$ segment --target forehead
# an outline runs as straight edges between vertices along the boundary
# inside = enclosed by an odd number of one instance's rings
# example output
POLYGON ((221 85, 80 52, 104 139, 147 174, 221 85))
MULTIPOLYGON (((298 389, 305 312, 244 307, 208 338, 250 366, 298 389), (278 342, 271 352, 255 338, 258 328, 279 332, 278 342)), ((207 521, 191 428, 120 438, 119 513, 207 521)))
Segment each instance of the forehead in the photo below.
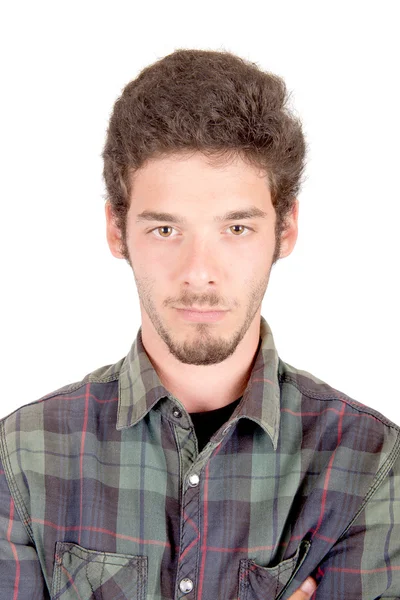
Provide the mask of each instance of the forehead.
MULTIPOLYGON (((223 163, 214 161, 197 152, 189 155, 182 154, 150 159, 133 175, 131 190, 131 208, 137 215, 147 209, 153 211, 162 209, 176 212, 177 209, 203 207, 207 209, 207 213, 216 216, 228 211, 256 208, 260 212, 272 207, 267 175, 238 157, 223 163)), ((253 214, 255 218, 262 215, 253 214)))

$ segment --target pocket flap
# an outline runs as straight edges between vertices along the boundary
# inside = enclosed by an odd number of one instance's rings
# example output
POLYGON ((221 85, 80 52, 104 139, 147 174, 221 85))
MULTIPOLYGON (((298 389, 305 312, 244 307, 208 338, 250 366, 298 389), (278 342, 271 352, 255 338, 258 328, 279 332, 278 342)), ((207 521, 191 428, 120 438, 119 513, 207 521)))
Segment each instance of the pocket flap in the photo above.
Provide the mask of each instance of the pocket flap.
POLYGON ((145 600, 147 581, 147 557, 97 551, 84 548, 75 543, 63 542, 56 542, 56 548, 52 587, 52 600, 94 600, 98 598, 105 600, 145 600))

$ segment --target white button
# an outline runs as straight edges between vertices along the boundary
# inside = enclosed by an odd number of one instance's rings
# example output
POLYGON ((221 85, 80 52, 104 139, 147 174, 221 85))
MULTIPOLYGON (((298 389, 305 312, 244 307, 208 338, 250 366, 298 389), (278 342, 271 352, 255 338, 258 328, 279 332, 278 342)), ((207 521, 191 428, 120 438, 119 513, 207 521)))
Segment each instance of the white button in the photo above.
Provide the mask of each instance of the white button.
POLYGON ((189 482, 189 485, 192 487, 196 487, 199 483, 199 476, 197 474, 193 474, 188 477, 189 482))
POLYGON ((184 593, 189 593, 193 588, 193 582, 192 580, 188 578, 185 578, 180 581, 179 586, 180 591, 184 593))

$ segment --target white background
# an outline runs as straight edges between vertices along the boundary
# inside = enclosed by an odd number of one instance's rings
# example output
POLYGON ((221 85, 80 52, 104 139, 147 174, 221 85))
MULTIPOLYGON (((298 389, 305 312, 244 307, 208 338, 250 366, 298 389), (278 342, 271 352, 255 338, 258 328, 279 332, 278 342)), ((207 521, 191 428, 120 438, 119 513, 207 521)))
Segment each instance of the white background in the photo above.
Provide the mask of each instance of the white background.
POLYGON ((400 123, 398 2, 285 2, 249 1, 236 5, 230 1, 191 2, 39 2, 9 2, 0 14, 1 87, 0 101, 1 133, 1 377, 0 418, 9 412, 126 355, 141 323, 134 277, 126 262, 113 258, 106 243, 101 153, 111 107, 125 86, 144 67, 178 48, 227 49, 284 77, 292 96, 292 104, 303 122, 309 150, 306 182, 300 195, 299 236, 293 253, 274 267, 261 312, 272 328, 279 355, 289 364, 308 371, 342 391, 400 423, 399 360, 399 151, 400 123))

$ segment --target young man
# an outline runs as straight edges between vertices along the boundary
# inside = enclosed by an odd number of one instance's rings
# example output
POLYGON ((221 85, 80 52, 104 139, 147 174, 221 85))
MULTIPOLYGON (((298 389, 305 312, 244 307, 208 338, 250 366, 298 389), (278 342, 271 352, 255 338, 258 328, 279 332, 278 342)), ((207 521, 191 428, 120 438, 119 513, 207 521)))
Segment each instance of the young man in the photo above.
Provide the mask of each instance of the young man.
POLYGON ((106 206, 107 238, 112 255, 126 260, 132 268, 140 299, 141 325, 128 356, 15 411, 0 423, 1 582, 3 598, 202 600, 306 599, 312 595, 323 600, 391 598, 400 597, 400 429, 377 412, 361 404, 312 375, 280 360, 267 322, 260 312, 273 264, 292 253, 298 233, 298 195, 305 162, 306 146, 300 122, 289 112, 284 81, 229 53, 180 49, 147 68, 128 84, 113 108, 103 155, 107 199, 106 206))

